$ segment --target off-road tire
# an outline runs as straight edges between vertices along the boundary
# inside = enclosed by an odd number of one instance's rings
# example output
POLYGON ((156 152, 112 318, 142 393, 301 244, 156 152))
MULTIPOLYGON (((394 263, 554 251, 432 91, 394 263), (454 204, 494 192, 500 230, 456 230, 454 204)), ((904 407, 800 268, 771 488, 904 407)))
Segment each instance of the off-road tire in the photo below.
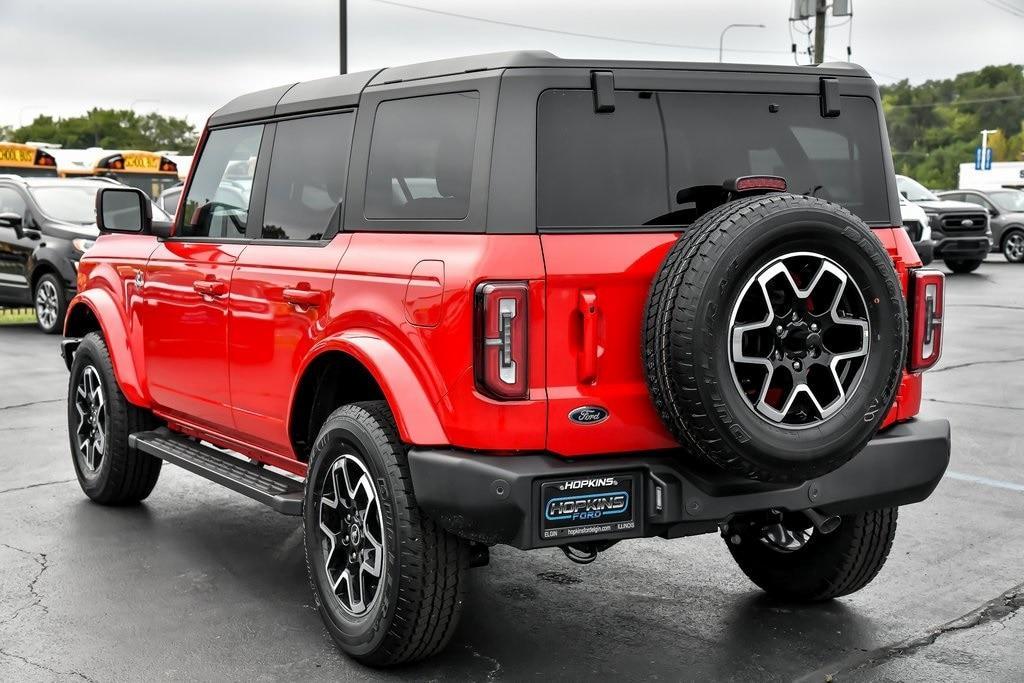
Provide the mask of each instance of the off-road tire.
POLYGON ((374 401, 349 404, 333 412, 323 424, 312 450, 304 504, 304 542, 307 567, 318 610, 329 633, 341 649, 359 661, 372 666, 392 666, 426 658, 444 649, 458 624, 465 597, 469 552, 467 543, 445 531, 417 507, 404 446, 399 438, 392 414, 385 401, 374 401), (318 487, 331 463, 343 449, 359 458, 372 476, 377 486, 383 519, 386 568, 381 599, 364 616, 354 617, 341 607, 326 578, 319 538, 318 487))
POLYGON ((943 260, 946 265, 953 273, 960 274, 970 273, 978 269, 984 261, 984 259, 952 259, 948 258, 943 260))
POLYGON ((151 493, 159 477, 162 461, 130 447, 127 439, 131 433, 153 429, 160 423, 150 412, 128 403, 117 382, 109 353, 103 337, 97 332, 91 332, 84 337, 75 353, 70 374, 67 406, 69 439, 73 464, 82 490, 92 501, 106 505, 122 505, 138 503, 151 493), (98 374, 106 404, 105 451, 96 471, 91 473, 84 470, 76 434, 79 417, 75 407, 75 396, 82 376, 88 366, 94 368, 98 374))
POLYGON ((62 332, 68 303, 66 294, 62 280, 52 273, 46 273, 40 277, 33 288, 32 295, 33 310, 38 311, 38 303, 41 289, 46 285, 52 287, 55 308, 53 324, 46 325, 37 313, 37 325, 44 334, 57 334, 62 332))
POLYGON ((818 198, 782 193, 745 198, 725 204, 699 218, 671 248, 651 286, 646 308, 642 342, 644 367, 651 399, 668 429, 691 454, 744 477, 768 481, 802 481, 828 473, 851 459, 873 437, 894 401, 905 363, 907 326, 905 300, 889 254, 864 222, 842 207, 818 198), (871 351, 861 382, 841 411, 819 426, 801 430, 788 430, 768 423, 755 413, 735 385, 729 365, 728 329, 730 312, 746 279, 774 254, 801 251, 803 245, 856 270, 871 325, 871 351))
POLYGON ((771 595, 787 600, 802 602, 824 601, 853 593, 864 587, 874 579, 885 563, 893 543, 897 526, 898 508, 887 508, 842 516, 840 526, 830 534, 824 535, 814 531, 804 547, 791 552, 780 552, 761 541, 759 527, 752 526, 739 533, 740 542, 736 544, 726 539, 730 551, 740 568, 752 582, 771 595))

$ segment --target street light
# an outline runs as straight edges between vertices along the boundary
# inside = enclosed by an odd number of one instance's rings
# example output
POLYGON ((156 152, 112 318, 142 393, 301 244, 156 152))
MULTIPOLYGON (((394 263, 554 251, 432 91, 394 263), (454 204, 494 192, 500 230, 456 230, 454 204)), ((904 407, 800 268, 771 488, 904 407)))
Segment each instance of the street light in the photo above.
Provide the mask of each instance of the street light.
POLYGON ((722 31, 720 35, 719 56, 719 62, 723 62, 723 49, 725 33, 731 28, 737 27, 758 28, 765 28, 765 24, 734 23, 726 26, 722 31))

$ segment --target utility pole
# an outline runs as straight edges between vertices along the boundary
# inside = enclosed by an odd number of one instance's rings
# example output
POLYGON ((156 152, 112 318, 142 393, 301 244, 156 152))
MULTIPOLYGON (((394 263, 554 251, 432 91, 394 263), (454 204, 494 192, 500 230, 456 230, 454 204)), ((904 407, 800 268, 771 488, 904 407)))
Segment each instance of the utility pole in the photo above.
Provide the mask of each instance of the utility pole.
POLYGON ((339 0, 339 29, 340 51, 340 74, 347 74, 347 0, 339 0))
POLYGON ((815 64, 820 64, 824 61, 825 45, 826 10, 827 10, 826 0, 816 0, 815 17, 814 61, 815 64))

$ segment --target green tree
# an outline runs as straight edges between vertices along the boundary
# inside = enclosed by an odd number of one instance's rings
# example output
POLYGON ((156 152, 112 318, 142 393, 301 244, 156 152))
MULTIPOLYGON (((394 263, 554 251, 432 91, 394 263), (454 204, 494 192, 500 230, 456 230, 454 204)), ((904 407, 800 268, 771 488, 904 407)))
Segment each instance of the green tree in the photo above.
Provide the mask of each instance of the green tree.
POLYGON ((94 108, 82 116, 58 119, 43 115, 38 116, 29 124, 19 128, 6 130, 6 138, 18 142, 32 141, 56 143, 66 148, 100 147, 110 149, 174 150, 187 153, 194 149, 196 142, 196 129, 184 119, 163 116, 156 113, 140 115, 130 110, 119 110, 94 108))
POLYGON ((905 80, 880 89, 897 173, 909 175, 932 188, 955 188, 958 183, 959 164, 973 161, 982 128, 1001 131, 993 139, 993 157, 997 162, 1020 159, 1024 144, 1024 67, 1017 65, 987 66, 979 71, 962 73, 951 79, 933 80, 914 86, 905 80))

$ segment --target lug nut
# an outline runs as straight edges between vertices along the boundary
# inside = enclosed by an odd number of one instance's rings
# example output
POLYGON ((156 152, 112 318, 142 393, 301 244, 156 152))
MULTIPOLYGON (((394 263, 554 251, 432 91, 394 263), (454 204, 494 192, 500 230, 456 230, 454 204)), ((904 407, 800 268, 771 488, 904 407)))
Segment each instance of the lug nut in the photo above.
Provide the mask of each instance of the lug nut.
POLYGON ((775 328, 775 330, 776 334, 780 335, 782 334, 784 330, 783 326, 779 325, 775 328))
POLYGON ((793 369, 796 371, 800 371, 802 367, 801 363, 798 361, 794 361, 792 365, 793 369))
POLYGON ((816 323, 812 323, 810 326, 810 330, 813 332, 817 332, 818 330, 819 329, 817 324, 816 323))

